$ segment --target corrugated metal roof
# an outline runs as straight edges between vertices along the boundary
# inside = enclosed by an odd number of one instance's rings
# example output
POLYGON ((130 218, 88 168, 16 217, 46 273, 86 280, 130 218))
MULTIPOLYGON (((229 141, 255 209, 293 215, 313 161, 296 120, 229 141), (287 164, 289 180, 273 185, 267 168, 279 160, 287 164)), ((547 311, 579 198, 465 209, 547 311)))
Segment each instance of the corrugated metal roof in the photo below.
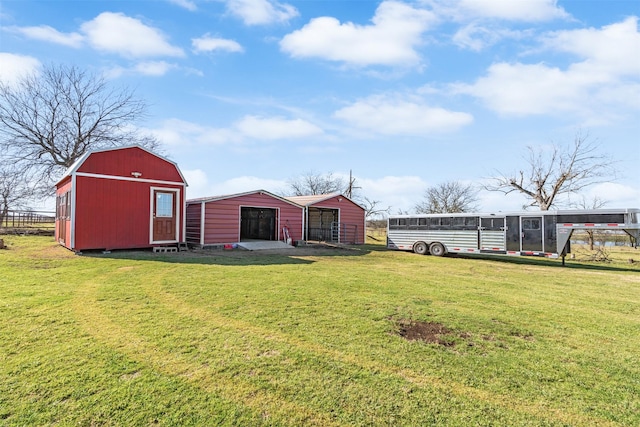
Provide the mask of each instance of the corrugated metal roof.
POLYGON ((303 206, 309 206, 337 196, 340 196, 341 194, 337 192, 333 193, 316 195, 300 196, 295 196, 285 197, 286 199, 303 206))
POLYGON ((244 196, 258 193, 265 194, 276 199, 281 200, 287 203, 302 207, 300 204, 286 197, 281 197, 269 192, 265 190, 253 190, 255 191, 250 191, 239 193, 223 195, 204 197, 200 198, 188 199, 186 202, 187 204, 212 202, 222 200, 244 196))

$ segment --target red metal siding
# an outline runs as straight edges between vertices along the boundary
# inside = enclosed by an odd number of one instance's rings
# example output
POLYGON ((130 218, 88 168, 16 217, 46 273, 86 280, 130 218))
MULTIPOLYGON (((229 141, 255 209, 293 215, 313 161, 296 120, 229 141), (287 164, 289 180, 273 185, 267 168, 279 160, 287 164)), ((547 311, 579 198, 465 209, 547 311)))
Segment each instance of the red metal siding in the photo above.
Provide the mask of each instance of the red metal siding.
POLYGON ((311 205, 312 207, 321 208, 326 208, 339 209, 339 220, 341 224, 352 224, 357 226, 357 234, 356 243, 361 244, 365 243, 365 213, 364 209, 343 196, 336 196, 329 199, 311 205))
MULTIPOLYGON (((151 215, 150 201, 151 187, 148 183, 86 177, 77 177, 76 184, 75 244, 73 249, 77 250, 94 249, 121 249, 150 247, 149 238, 151 215)), ((179 212, 182 223, 182 206, 184 206, 184 187, 180 186, 160 185, 154 187, 171 188, 180 188, 179 212)), ((182 240, 182 226, 180 222, 178 241, 182 240)))
POLYGON ((146 151, 138 147, 127 148, 91 153, 77 171, 79 173, 86 173, 119 176, 131 178, 133 172, 138 172, 142 174, 139 178, 144 179, 177 182, 184 182, 177 168, 173 164, 146 151))
POLYGON ((193 203, 187 205, 186 210, 186 241, 191 244, 200 245, 201 229, 201 203, 193 203))
POLYGON ((205 213, 205 229, 204 244, 234 243, 238 241, 240 236, 240 207, 255 207, 279 209, 278 239, 283 240, 282 226, 289 227, 291 238, 295 240, 302 239, 302 208, 278 199, 263 193, 254 193, 225 199, 206 202, 205 213))

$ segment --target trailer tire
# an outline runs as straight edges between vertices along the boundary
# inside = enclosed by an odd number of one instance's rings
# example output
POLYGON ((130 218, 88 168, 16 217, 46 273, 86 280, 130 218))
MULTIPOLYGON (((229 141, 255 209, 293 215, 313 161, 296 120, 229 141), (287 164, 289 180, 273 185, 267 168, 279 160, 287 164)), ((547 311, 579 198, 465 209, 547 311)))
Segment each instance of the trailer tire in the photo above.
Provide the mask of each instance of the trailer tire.
POLYGON ((414 244, 413 249, 414 253, 421 255, 425 255, 427 253, 428 249, 426 243, 422 242, 418 242, 414 244))
POLYGON ((445 255, 446 254, 446 250, 443 244, 439 243, 440 242, 435 242, 430 245, 429 250, 431 254, 431 255, 441 257, 445 255))

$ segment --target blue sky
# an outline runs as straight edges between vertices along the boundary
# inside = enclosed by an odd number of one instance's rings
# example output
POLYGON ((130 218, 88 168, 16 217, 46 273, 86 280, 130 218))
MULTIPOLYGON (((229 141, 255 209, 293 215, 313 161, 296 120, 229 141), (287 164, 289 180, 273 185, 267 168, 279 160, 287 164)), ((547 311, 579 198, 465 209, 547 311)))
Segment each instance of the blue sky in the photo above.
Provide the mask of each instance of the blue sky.
MULTIPOLYGON (((2 0, 0 15, 0 78, 10 83, 23 73, 36 71, 46 64, 70 64, 104 75, 115 87, 128 86, 149 103, 148 118, 137 126, 161 140, 165 155, 178 163, 189 183, 188 198, 264 189, 274 192, 286 190, 287 181, 310 171, 348 177, 351 169, 363 196, 397 210, 411 210, 422 198, 426 187, 450 180, 479 184, 500 171, 506 173, 524 167, 526 146, 544 149, 554 143, 570 143, 578 131, 600 141, 603 153, 614 157, 619 179, 591 187, 582 194, 589 201, 595 196, 607 201, 607 207, 640 207, 640 0, 554 0, 292 1, 254 0, 86 1, 54 1, 2 0)), ((525 201, 521 196, 480 192, 480 210, 519 210, 525 201)))

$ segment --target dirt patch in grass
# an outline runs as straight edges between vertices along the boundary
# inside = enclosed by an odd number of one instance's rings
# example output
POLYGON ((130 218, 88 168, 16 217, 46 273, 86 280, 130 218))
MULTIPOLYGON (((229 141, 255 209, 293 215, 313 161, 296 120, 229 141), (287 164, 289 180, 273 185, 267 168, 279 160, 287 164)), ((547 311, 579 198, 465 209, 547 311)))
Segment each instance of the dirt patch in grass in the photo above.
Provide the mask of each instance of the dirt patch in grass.
POLYGON ((440 323, 434 322, 417 321, 406 319, 401 319, 397 321, 397 334, 408 340, 415 341, 420 341, 442 345, 448 347, 454 346, 455 344, 447 335, 453 333, 450 329, 440 323))

